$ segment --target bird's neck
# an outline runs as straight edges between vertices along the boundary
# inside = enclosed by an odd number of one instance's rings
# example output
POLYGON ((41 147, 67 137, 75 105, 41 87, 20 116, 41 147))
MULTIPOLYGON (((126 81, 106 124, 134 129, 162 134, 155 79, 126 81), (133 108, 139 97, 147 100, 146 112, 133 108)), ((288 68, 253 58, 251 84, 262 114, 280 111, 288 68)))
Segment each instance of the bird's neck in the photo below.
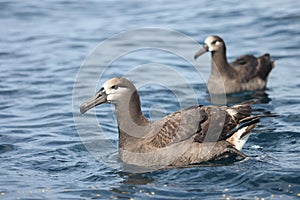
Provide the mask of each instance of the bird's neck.
POLYGON ((135 138, 140 138, 144 136, 147 128, 151 123, 143 114, 141 108, 140 100, 137 91, 135 91, 127 100, 126 98, 122 100, 122 103, 116 105, 116 115, 118 124, 119 132, 119 144, 123 143, 125 141, 121 141, 125 138, 131 138, 127 136, 131 136, 135 138), (128 135, 126 136, 124 138, 124 135, 128 135))
POLYGON ((230 77, 235 73, 234 70, 229 64, 227 60, 226 52, 226 48, 224 47, 225 48, 220 51, 212 52, 212 56, 211 71, 211 75, 214 76, 226 75, 226 76, 230 77))

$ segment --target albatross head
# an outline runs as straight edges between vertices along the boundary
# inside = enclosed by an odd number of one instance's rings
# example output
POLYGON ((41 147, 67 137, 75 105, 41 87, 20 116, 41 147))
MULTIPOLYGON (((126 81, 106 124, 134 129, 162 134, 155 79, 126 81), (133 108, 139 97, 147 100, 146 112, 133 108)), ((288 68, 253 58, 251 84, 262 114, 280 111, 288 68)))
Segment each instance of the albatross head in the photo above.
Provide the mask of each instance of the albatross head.
POLYGON ((225 48, 225 44, 222 38, 218 36, 214 35, 206 38, 203 46, 199 51, 198 50, 194 56, 194 59, 196 59, 203 54, 209 51, 212 52, 223 51, 225 48))
POLYGON ((103 103, 109 103, 117 105, 121 104, 123 102, 128 102, 130 99, 132 95, 136 90, 135 86, 128 80, 124 78, 112 78, 104 83, 102 88, 96 93, 94 97, 85 102, 80 106, 80 110, 81 114, 83 114, 92 108, 103 103))

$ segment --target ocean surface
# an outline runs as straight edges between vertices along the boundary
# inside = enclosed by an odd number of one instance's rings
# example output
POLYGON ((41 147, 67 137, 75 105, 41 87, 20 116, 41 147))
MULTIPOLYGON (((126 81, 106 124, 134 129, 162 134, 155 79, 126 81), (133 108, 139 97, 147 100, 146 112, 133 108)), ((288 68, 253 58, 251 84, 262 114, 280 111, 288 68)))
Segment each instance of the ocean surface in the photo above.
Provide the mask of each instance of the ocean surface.
POLYGON ((293 0, 247 1, 228 0, 214 1, 168 1, 155 0, 149 1, 100 1, 92 0, 82 1, 60 0, 33 1, 1 0, 0 6, 0 199, 220 199, 300 199, 300 71, 300 1, 293 0), (209 105, 217 102, 205 91, 205 83, 210 71, 210 54, 205 54, 195 62, 192 57, 206 37, 213 34, 220 35, 226 41, 229 61, 248 52, 257 56, 269 52, 277 65, 270 75, 267 90, 263 92, 250 92, 224 97, 220 100, 229 105, 253 98, 261 99, 260 103, 254 105, 254 114, 273 114, 277 117, 263 118, 257 128, 253 130, 249 139, 242 151, 250 157, 245 160, 228 164, 208 165, 158 170, 141 173, 123 171, 117 159, 117 147, 118 139, 117 128, 113 106, 103 105, 91 110, 85 115, 80 115, 79 110, 80 103, 90 98, 105 81, 116 76, 125 76, 134 82, 139 90, 144 114, 154 121, 167 114, 192 105, 199 104, 209 105))

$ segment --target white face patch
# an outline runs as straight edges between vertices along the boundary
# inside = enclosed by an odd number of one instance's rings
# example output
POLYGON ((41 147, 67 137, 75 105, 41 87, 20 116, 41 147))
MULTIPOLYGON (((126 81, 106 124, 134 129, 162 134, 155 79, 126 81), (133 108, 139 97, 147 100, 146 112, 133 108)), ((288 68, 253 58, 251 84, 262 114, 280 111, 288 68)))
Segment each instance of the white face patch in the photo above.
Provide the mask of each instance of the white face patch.
POLYGON ((110 86, 111 87, 107 89, 105 89, 107 97, 107 101, 110 103, 114 103, 124 101, 129 98, 127 97, 131 94, 128 88, 124 87, 120 87, 120 86, 115 88, 111 88, 112 87, 110 86))
POLYGON ((132 95, 135 90, 135 88, 128 80, 120 78, 112 78, 104 83, 103 86, 104 89, 107 96, 106 98, 109 103, 121 105, 121 104, 124 105, 128 104, 132 95))
POLYGON ((222 48, 223 44, 221 43, 223 43, 221 38, 213 36, 210 36, 206 38, 204 43, 209 47, 209 51, 217 51, 222 48))

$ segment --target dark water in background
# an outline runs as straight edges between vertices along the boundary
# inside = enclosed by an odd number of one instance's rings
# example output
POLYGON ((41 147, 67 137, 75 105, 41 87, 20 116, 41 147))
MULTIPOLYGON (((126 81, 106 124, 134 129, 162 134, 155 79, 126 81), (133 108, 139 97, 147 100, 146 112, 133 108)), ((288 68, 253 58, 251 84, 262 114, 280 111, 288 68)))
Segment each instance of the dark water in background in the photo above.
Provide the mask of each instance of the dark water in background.
MULTIPOLYGON (((52 199, 123 198, 146 199, 150 198, 169 199, 253 199, 257 198, 274 199, 297 199, 300 194, 300 141, 300 70, 299 65, 300 47, 300 2, 293 0, 282 1, 274 0, 265 2, 257 1, 187 1, 177 2, 156 0, 149 2, 132 1, 128 2, 118 1, 58 1, 0 1, 0 8, 0 128, 0 199, 52 199), (86 149, 77 133, 73 118, 72 105, 72 92, 77 72, 85 57, 102 41, 120 32, 145 27, 156 27, 174 29, 202 42, 207 35, 219 34, 227 41, 228 55, 230 59, 246 53, 261 54, 269 51, 276 61, 276 67, 269 79, 268 89, 264 95, 258 95, 264 103, 256 105, 257 112, 267 112, 276 113, 280 117, 263 119, 258 128, 254 130, 243 151, 250 156, 248 160, 228 166, 208 167, 163 170, 144 174, 130 174, 111 168, 96 160, 86 149)), ((144 111, 148 111, 155 105, 169 113, 179 109, 178 102, 172 100, 173 94, 161 87, 154 93, 152 87, 146 87, 141 90, 144 111)), ((119 65, 134 66, 156 61, 173 67, 189 77, 189 73, 181 62, 169 56, 154 54, 148 51, 141 51, 134 56, 120 60, 119 65)), ((116 143, 117 136, 115 122, 109 105, 96 108, 106 133, 116 143)), ((204 84, 191 81, 194 88, 199 91, 199 102, 209 104, 204 84)), ((110 69, 102 78, 107 79, 120 74, 119 67, 110 69)), ((247 94, 237 99, 245 99, 257 96, 257 94, 247 94)), ((175 39, 174 44, 181 48, 185 45, 177 43, 175 39)), ((208 68, 204 69, 204 74, 210 73, 208 68)), ((191 55, 196 50, 190 49, 191 55)))

